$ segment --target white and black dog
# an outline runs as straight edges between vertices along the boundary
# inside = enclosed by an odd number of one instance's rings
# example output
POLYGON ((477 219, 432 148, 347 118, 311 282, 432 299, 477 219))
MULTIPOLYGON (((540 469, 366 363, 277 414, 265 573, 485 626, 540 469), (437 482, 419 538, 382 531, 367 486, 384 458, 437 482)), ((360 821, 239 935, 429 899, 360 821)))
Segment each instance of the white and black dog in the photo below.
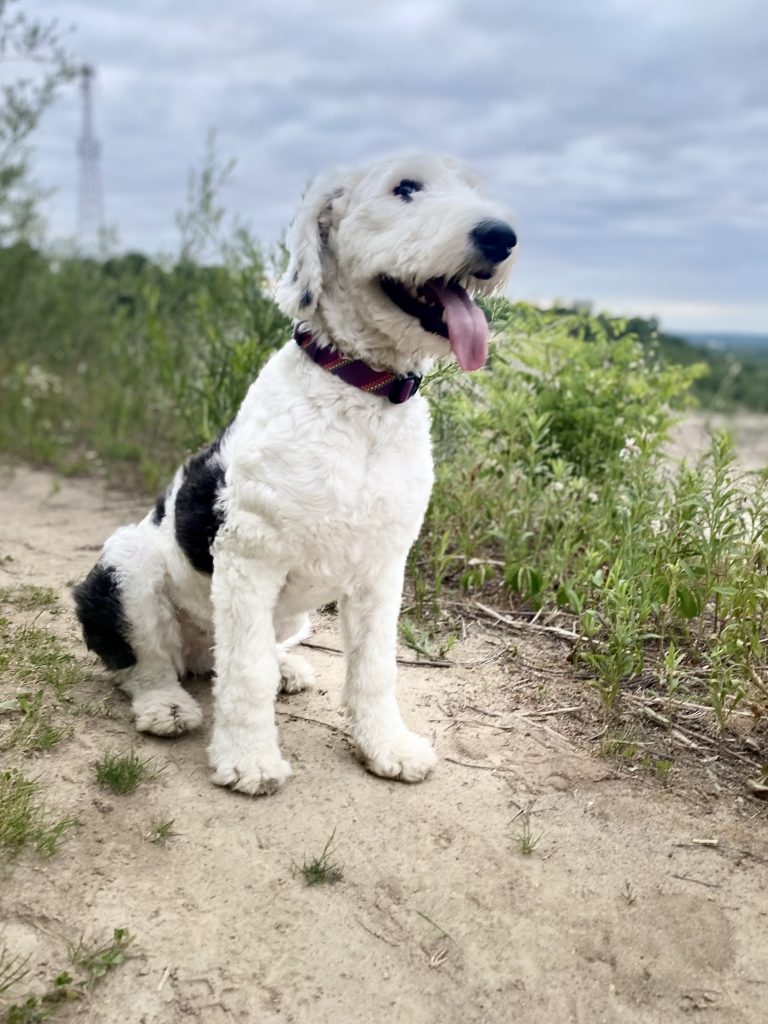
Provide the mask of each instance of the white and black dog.
POLYGON ((289 235, 290 263, 276 290, 280 308, 298 321, 295 336, 270 358, 249 390, 234 421, 211 446, 189 459, 144 521, 115 531, 86 580, 74 589, 77 611, 87 643, 117 675, 119 684, 131 696, 138 729, 161 735, 176 735, 201 724, 201 708, 178 682, 185 674, 215 671, 213 734, 208 750, 215 782, 251 794, 271 793, 292 774, 279 746, 273 705, 279 690, 296 691, 313 684, 311 667, 290 648, 306 635, 308 612, 337 599, 347 662, 342 700, 361 759, 374 774, 414 782, 424 779, 437 761, 432 745, 404 725, 395 695, 397 623, 407 554, 421 527, 433 480, 427 401, 417 393, 420 377, 435 358, 453 355, 465 371, 484 366, 489 327, 469 293, 489 294, 505 282, 517 240, 505 211, 485 197, 477 175, 452 159, 423 157, 390 160, 313 183, 289 235))

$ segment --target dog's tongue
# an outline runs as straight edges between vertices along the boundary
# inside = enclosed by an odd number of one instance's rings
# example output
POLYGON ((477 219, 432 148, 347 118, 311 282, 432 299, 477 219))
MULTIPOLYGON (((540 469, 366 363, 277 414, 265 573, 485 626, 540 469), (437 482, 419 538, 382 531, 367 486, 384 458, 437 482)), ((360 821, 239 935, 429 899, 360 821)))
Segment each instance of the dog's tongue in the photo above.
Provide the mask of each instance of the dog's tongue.
POLYGON ((489 334, 488 325, 482 310, 474 303, 466 291, 457 284, 448 285, 436 279, 429 281, 429 286, 445 309, 447 329, 452 350, 461 368, 466 371, 476 370, 484 366, 487 359, 489 334))

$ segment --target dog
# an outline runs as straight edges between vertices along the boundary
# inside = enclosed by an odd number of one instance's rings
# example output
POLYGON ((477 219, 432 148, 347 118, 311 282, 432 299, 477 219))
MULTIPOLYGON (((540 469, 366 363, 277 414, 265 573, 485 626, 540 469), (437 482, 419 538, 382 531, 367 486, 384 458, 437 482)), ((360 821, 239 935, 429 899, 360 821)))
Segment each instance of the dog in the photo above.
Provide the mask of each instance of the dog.
POLYGON ((347 665, 342 701, 360 760, 375 775, 411 782, 424 780, 437 762, 432 744, 406 727, 395 695, 397 627, 407 555, 425 516, 433 480, 428 403, 418 391, 420 379, 435 359, 453 358, 466 371, 479 370, 486 362, 489 333, 485 316, 470 296, 494 292, 506 282, 518 241, 506 210, 486 197, 477 174, 449 158, 417 157, 388 160, 321 178, 309 187, 288 236, 289 263, 275 291, 279 307, 297 323, 294 336, 265 363, 233 421, 210 446, 187 460, 145 520, 117 530, 106 542, 97 563, 73 594, 87 647, 98 654, 131 699, 137 729, 167 737, 201 726, 201 708, 179 682, 187 674, 213 673, 214 723, 208 751, 215 783, 252 795, 271 794, 292 774, 279 746, 273 705, 279 691, 295 692, 313 685, 313 670, 293 648, 307 636, 309 612, 337 600, 347 665))

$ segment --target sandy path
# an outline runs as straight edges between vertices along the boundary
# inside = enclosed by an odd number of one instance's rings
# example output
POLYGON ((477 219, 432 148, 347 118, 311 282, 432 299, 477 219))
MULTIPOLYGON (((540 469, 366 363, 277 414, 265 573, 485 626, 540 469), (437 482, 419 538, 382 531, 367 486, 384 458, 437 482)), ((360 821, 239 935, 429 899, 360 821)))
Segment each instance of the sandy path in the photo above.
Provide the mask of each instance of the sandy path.
MULTIPOLYGON (((702 1021, 763 1023, 768 1016, 768 828, 764 806, 730 796, 707 808, 613 772, 609 764, 581 754, 555 733, 514 713, 517 666, 483 665, 482 637, 471 637, 451 655, 464 664, 448 670, 402 667, 399 688, 409 722, 435 735, 442 760, 431 781, 415 788, 370 777, 352 758, 336 708, 342 665, 337 656, 309 650, 322 690, 280 702, 282 742, 296 775, 275 797, 250 800, 210 786, 202 734, 169 741, 136 737, 119 696, 113 718, 77 717, 72 736, 33 764, 55 806, 76 816, 81 826, 54 859, 22 858, 2 877, 1 931, 8 946, 31 954, 40 980, 66 965, 61 937, 125 926, 136 936, 136 957, 106 977, 89 1004, 64 1009, 62 1019, 94 1022, 296 1024, 422 1024, 654 1022, 702 1021), (105 750, 132 746, 167 766, 159 778, 130 797, 105 796, 93 783, 92 764, 105 750), (344 881, 332 887, 307 888, 294 866, 320 851, 335 828, 336 859, 344 864, 344 881), (518 808, 533 800, 533 834, 544 833, 533 856, 520 854, 518 808), (179 836, 160 848, 144 838, 152 820, 173 818, 179 836), (702 837, 720 840, 716 849, 687 844, 702 837), (289 718, 289 711, 327 724, 289 718)), ((144 507, 83 480, 55 483, 48 474, 0 472, 0 557, 0 586, 27 581, 59 589, 86 571, 106 533, 144 507)), ((80 696, 84 700, 112 692, 96 669, 80 696)), ((77 644, 74 619, 67 612, 54 624, 77 644)), ((323 622, 315 640, 334 644, 333 622, 323 622)), ((210 704, 203 684, 196 686, 210 721, 210 704)))

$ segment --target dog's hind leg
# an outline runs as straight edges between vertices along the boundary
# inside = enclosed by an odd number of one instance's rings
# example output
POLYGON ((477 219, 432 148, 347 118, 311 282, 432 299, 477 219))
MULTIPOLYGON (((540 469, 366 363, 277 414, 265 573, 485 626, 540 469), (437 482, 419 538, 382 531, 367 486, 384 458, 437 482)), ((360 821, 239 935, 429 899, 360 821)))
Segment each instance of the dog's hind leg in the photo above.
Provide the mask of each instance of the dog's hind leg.
POLYGON ((310 636, 311 630, 308 615, 282 616, 278 613, 275 617, 275 631, 278 648, 278 660, 281 678, 280 692, 290 694, 313 688, 315 684, 315 673, 308 661, 291 649, 310 636))
POLYGON ((370 771, 380 776, 415 782, 424 780, 437 762, 434 749, 427 739, 408 730, 402 719, 395 692, 397 668, 396 659, 397 625, 401 599, 404 564, 399 562, 384 567, 380 573, 357 585, 340 603, 341 625, 347 659, 346 679, 341 700, 350 717, 352 735, 361 758, 370 771))
POLYGON ((177 612, 167 595, 165 563, 158 545, 145 524, 119 531, 105 546, 104 558, 114 565, 119 587, 123 615, 131 647, 135 656, 135 664, 118 673, 118 685, 130 696, 137 730, 163 736, 175 736, 197 727, 202 723, 202 713, 196 700, 181 687, 179 680, 185 669, 182 650, 182 634, 177 612))

